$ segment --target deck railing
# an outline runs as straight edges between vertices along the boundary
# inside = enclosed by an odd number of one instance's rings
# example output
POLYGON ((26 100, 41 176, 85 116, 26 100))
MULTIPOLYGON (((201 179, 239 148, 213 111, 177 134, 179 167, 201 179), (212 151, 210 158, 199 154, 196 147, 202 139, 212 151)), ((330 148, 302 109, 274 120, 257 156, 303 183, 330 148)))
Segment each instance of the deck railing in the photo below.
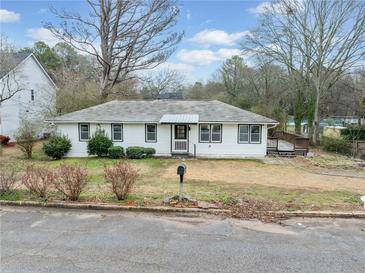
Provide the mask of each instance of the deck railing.
POLYGON ((308 138, 295 134, 282 131, 277 131, 273 133, 272 139, 281 139, 291 143, 294 145, 294 150, 305 150, 306 154, 308 152, 309 148, 309 138, 308 138))

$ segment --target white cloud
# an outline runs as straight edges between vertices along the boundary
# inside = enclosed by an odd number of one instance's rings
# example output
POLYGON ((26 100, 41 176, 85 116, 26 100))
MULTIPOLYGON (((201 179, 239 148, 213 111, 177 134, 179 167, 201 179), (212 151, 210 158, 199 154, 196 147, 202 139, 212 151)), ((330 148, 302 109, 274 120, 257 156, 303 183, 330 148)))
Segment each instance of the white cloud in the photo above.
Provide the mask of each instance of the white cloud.
MULTIPOLYGON (((262 14, 266 13, 271 12, 282 14, 286 13, 286 8, 282 2, 263 2, 254 8, 252 8, 248 9, 249 12, 255 14, 262 14)), ((303 7, 303 0, 293 0, 287 3, 290 3, 290 8, 293 9, 302 9, 303 7)))
POLYGON ((3 23, 7 23, 16 22, 20 20, 20 14, 15 12, 4 9, 0 9, 0 22, 3 23))
POLYGON ((231 33, 230 34, 222 30, 214 29, 207 29, 195 34, 190 40, 189 38, 190 41, 195 43, 200 44, 207 46, 214 45, 226 45, 231 46, 238 42, 240 40, 246 35, 250 33, 247 31, 231 33))
POLYGON ((42 8, 38 10, 38 14, 43 14, 47 13, 48 9, 46 8, 42 8))
POLYGON ((214 62, 224 60, 233 56, 234 55, 240 55, 241 53, 242 52, 238 49, 222 48, 216 51, 208 50, 186 50, 184 49, 179 51, 176 56, 182 62, 186 64, 195 65, 209 65, 214 62))
POLYGON ((59 42, 59 41, 48 29, 44 28, 31 28, 27 30, 27 37, 31 38, 32 40, 33 41, 28 41, 32 44, 35 42, 39 41, 43 41, 44 42, 50 46, 54 46, 55 44, 59 42))
POLYGON ((192 16, 192 15, 190 10, 187 10, 186 17, 187 20, 190 21, 192 16))

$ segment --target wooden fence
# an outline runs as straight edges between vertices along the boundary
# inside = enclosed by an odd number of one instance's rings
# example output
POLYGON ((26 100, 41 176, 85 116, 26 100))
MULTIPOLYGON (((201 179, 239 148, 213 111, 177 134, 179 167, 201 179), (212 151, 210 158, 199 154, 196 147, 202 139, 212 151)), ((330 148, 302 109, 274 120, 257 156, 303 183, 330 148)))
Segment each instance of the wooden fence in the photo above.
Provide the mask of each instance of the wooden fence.
POLYGON ((283 131, 275 131, 272 137, 275 138, 281 139, 291 143, 294 145, 294 150, 305 150, 306 152, 307 153, 309 149, 309 138, 304 137, 296 134, 290 133, 283 131))
POLYGON ((357 157, 362 157, 360 156, 365 155, 365 141, 356 141, 354 145, 355 155, 357 157))

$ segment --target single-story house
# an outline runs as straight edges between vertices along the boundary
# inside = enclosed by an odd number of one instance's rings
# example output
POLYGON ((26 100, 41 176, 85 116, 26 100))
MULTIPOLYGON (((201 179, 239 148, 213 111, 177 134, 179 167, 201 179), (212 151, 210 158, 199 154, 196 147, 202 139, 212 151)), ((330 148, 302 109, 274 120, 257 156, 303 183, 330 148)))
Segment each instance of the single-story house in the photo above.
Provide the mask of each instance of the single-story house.
POLYGON ((121 146, 125 148, 132 146, 138 146, 155 148, 157 156, 170 156, 178 154, 202 157, 227 158, 265 157, 267 150, 267 134, 268 128, 276 126, 278 122, 274 120, 233 106, 216 100, 206 101, 176 100, 138 100, 120 101, 116 100, 53 118, 49 120, 56 128, 58 132, 69 137, 72 142, 72 148, 67 157, 87 157, 87 142, 98 127, 105 130, 112 140, 115 146, 121 146))

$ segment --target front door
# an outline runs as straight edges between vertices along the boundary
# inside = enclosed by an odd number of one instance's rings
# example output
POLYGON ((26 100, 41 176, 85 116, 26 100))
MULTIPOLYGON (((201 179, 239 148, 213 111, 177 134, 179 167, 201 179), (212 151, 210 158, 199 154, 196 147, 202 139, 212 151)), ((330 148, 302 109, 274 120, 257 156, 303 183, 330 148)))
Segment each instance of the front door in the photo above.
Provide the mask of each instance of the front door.
POLYGON ((186 125, 175 125, 173 126, 172 147, 172 152, 175 153, 187 153, 188 151, 188 126, 186 125))

